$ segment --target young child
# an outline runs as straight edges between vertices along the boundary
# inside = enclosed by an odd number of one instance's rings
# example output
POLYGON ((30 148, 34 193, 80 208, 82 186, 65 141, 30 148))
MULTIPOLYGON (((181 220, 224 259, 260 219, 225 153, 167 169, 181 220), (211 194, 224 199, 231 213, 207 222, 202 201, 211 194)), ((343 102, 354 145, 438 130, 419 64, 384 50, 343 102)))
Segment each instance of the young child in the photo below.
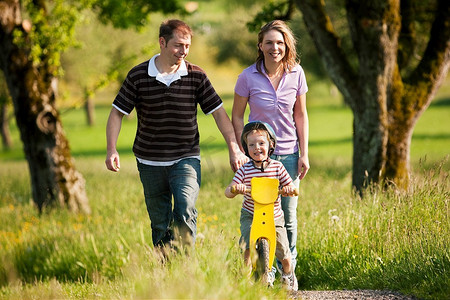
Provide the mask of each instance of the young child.
MULTIPOLYGON (((295 188, 291 178, 284 167, 281 162, 269 158, 276 146, 276 137, 272 128, 267 123, 256 121, 247 124, 244 128, 241 136, 241 140, 245 153, 251 160, 243 165, 236 173, 232 181, 227 187, 225 191, 225 196, 229 198, 233 198, 238 194, 244 194, 244 199, 241 210, 240 225, 241 234, 240 243, 245 247, 244 256, 244 260, 247 266, 251 265, 250 251, 249 249, 250 231, 253 218, 254 206, 254 202, 250 194, 245 192, 247 189, 251 188, 250 184, 252 177, 269 177, 278 179, 282 188, 283 195, 293 195, 295 188), (237 193, 231 192, 234 185, 237 193)), ((298 290, 298 284, 294 272, 291 268, 291 257, 288 240, 281 203, 280 196, 274 204, 274 214, 276 229, 276 234, 277 242, 275 256, 282 262, 283 272, 281 280, 283 285, 289 290, 298 290)), ((271 285, 274 279, 273 273, 269 284, 271 285)))

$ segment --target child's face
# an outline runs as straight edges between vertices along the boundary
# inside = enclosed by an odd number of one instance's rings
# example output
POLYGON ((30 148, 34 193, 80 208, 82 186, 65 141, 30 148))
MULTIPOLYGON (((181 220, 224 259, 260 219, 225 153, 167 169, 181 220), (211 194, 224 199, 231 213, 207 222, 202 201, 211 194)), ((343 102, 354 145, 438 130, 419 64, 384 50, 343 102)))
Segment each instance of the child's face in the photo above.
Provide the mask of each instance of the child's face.
POLYGON ((249 133, 247 137, 247 141, 248 151, 251 158, 255 161, 262 161, 267 159, 270 144, 268 140, 267 135, 265 132, 258 131, 254 131, 249 133))

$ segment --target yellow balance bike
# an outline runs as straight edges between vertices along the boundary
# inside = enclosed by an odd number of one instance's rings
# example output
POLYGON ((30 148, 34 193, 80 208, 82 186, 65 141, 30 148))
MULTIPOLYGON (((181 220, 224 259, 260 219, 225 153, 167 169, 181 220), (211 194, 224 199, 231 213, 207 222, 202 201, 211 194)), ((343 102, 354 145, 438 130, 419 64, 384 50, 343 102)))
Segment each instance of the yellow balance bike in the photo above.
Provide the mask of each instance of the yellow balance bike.
MULTIPOLYGON (((281 192, 279 189, 279 180, 274 178, 260 177, 254 177, 251 181, 251 189, 245 192, 251 192, 252 199, 254 200, 254 212, 250 235, 250 256, 252 260, 253 273, 258 280, 260 278, 263 283, 267 284, 275 256, 276 244, 276 232, 274 218, 274 204, 281 192)), ((294 194, 298 196, 298 190, 296 189, 294 194)), ((233 186, 232 192, 235 193, 236 191, 233 186)))

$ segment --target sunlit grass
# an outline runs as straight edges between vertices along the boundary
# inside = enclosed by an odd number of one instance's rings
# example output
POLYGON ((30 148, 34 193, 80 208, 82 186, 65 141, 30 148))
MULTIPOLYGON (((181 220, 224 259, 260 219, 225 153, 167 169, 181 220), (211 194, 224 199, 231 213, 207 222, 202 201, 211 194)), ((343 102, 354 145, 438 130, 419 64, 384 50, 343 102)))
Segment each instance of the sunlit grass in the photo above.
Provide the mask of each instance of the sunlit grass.
MULTIPOLYGON (((74 215, 64 210, 38 214, 32 203, 28 167, 24 160, 16 126, 12 123, 11 130, 15 143, 12 151, 0 153, 2 164, 0 171, 0 212, 2 219, 0 230, 0 298, 182 298, 236 298, 240 299, 281 298, 286 296, 278 284, 272 291, 253 284, 243 274, 242 258, 238 246, 241 198, 226 199, 222 191, 232 178, 226 147, 212 117, 199 113, 202 155, 202 186, 197 205, 199 211, 198 226, 199 237, 195 250, 188 255, 175 256, 168 264, 162 265, 153 251, 149 221, 131 148, 136 130, 136 116, 124 120, 118 146, 122 161, 120 173, 115 174, 106 170, 104 164, 106 141, 104 133, 110 106, 97 106, 97 124, 91 128, 83 124, 83 111, 79 109, 65 111, 61 116, 78 169, 86 180, 86 188, 92 210, 92 215, 74 215)), ((412 189, 409 193, 383 192, 376 190, 362 201, 351 194, 352 116, 349 109, 332 102, 326 106, 313 105, 309 108, 310 124, 310 158, 312 168, 300 186, 299 210, 298 263, 297 273, 300 289, 388 289, 428 299, 445 298, 449 293, 449 227, 448 211, 450 162, 448 157, 450 146, 448 119, 449 107, 443 99, 441 104, 432 105, 424 114, 416 126, 411 148, 412 189)), ((224 96, 226 110, 230 113, 232 97, 224 96)))
POLYGON ((324 185, 311 178, 303 186, 305 193, 305 203, 301 204, 299 220, 304 233, 298 243, 304 248, 300 253, 300 282, 308 288, 316 289, 317 285, 327 289, 352 289, 356 288, 375 289, 383 289, 390 286, 408 293, 429 297, 426 293, 441 292, 430 298, 443 298, 448 292, 449 250, 448 202, 450 197, 448 172, 435 165, 435 169, 415 176, 412 181, 413 192, 402 194, 392 191, 384 192, 376 191, 362 200, 356 199, 348 194, 349 176, 345 176, 342 180, 332 182, 323 180, 324 185))
MULTIPOLYGON (((0 260, 1 298, 21 298, 35 295, 41 298, 220 298, 246 299, 286 297, 277 284, 276 290, 269 290, 250 283, 243 274, 241 254, 238 247, 240 199, 228 199, 223 196, 223 189, 232 176, 226 161, 204 166, 203 184, 197 205, 199 210, 198 226, 199 236, 195 250, 188 254, 175 256, 168 264, 162 265, 152 249, 148 218, 133 158, 125 158, 120 172, 115 174, 104 171, 102 158, 79 158, 77 166, 87 180, 87 191, 92 209, 92 215, 73 215, 65 211, 55 211, 39 215, 30 203, 25 162, 5 162, 1 172, 1 191, 0 211, 3 220, 0 232, 0 260)), ((431 170, 423 170, 413 176, 413 191, 404 194, 376 191, 363 200, 353 197, 350 192, 350 176, 344 163, 333 166, 335 173, 324 163, 316 162, 316 167, 302 183, 299 203, 298 274, 300 289, 389 289, 430 299, 441 298, 448 293, 449 255, 449 222, 448 217, 449 185, 448 171, 437 166, 431 170)))
MULTIPOLYGON (((174 256, 163 266, 152 246, 150 225, 131 147, 135 136, 136 117, 124 118, 117 147, 121 156, 121 171, 116 174, 105 170, 104 161, 106 144, 105 129, 112 98, 96 108, 96 123, 92 128, 84 124, 84 110, 63 108, 61 117, 77 167, 86 180, 86 189, 92 210, 92 215, 76 215, 64 210, 47 212, 39 215, 31 200, 30 180, 17 128, 11 121, 12 150, 0 152, 0 214, 2 218, 0 229, 0 299, 98 298, 191 298, 242 299, 287 298, 278 281, 274 289, 267 289, 248 280, 244 274, 242 256, 238 247, 241 198, 227 199, 222 192, 233 176, 229 167, 226 147, 212 116, 198 115, 202 153, 202 186, 197 205, 199 216, 197 222, 199 236, 194 250, 174 256)), ((298 263, 296 271, 301 290, 337 289, 388 289, 427 299, 445 299, 450 293, 449 173, 450 169, 450 111, 448 88, 443 87, 433 103, 423 114, 415 128, 411 144, 412 188, 408 193, 375 190, 363 200, 351 194, 352 127, 353 117, 350 109, 344 106, 339 96, 331 96, 329 82, 312 82, 308 96, 308 109, 310 124, 310 154, 311 170, 301 184, 298 213, 298 263)), ((230 115, 234 82, 240 69, 233 65, 216 67, 200 46, 192 55, 192 60, 206 69, 223 99, 226 110, 230 115)))

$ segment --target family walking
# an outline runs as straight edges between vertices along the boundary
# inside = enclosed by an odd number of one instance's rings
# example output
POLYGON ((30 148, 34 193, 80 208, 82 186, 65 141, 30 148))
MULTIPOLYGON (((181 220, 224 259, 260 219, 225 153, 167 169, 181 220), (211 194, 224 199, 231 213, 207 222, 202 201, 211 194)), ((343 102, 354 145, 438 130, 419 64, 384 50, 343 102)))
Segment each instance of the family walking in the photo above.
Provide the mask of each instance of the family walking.
MULTIPOLYGON (((258 173, 268 177, 277 176, 285 190, 276 207, 276 213, 280 243, 276 269, 281 273, 283 282, 289 290, 297 290, 297 281, 295 277, 297 228, 297 196, 292 196, 292 189, 297 188, 309 169, 308 150, 308 117, 306 107, 306 93, 308 89, 303 68, 298 64, 294 36, 285 22, 275 20, 263 26, 258 35, 258 56, 255 63, 244 70, 239 76, 236 83, 231 120, 223 107, 222 101, 203 70, 186 60, 191 45, 192 31, 187 24, 179 20, 167 20, 160 25, 159 40, 160 53, 131 69, 113 102, 106 129, 107 145, 106 168, 117 173, 120 168, 120 158, 116 148, 123 117, 136 109, 138 124, 133 149, 144 192, 145 201, 151 224, 153 245, 161 247, 171 246, 176 242, 189 245, 195 244, 197 215, 196 204, 201 181, 199 136, 197 118, 197 104, 206 115, 211 114, 228 147, 230 167, 236 174, 225 193, 228 198, 236 196, 230 190, 231 186, 246 185, 250 177, 258 173), (244 115, 249 105, 249 123, 245 126, 244 115)), ((247 195, 244 200, 241 212, 241 242, 244 250, 248 249, 248 222, 252 215, 251 198, 247 195)))

